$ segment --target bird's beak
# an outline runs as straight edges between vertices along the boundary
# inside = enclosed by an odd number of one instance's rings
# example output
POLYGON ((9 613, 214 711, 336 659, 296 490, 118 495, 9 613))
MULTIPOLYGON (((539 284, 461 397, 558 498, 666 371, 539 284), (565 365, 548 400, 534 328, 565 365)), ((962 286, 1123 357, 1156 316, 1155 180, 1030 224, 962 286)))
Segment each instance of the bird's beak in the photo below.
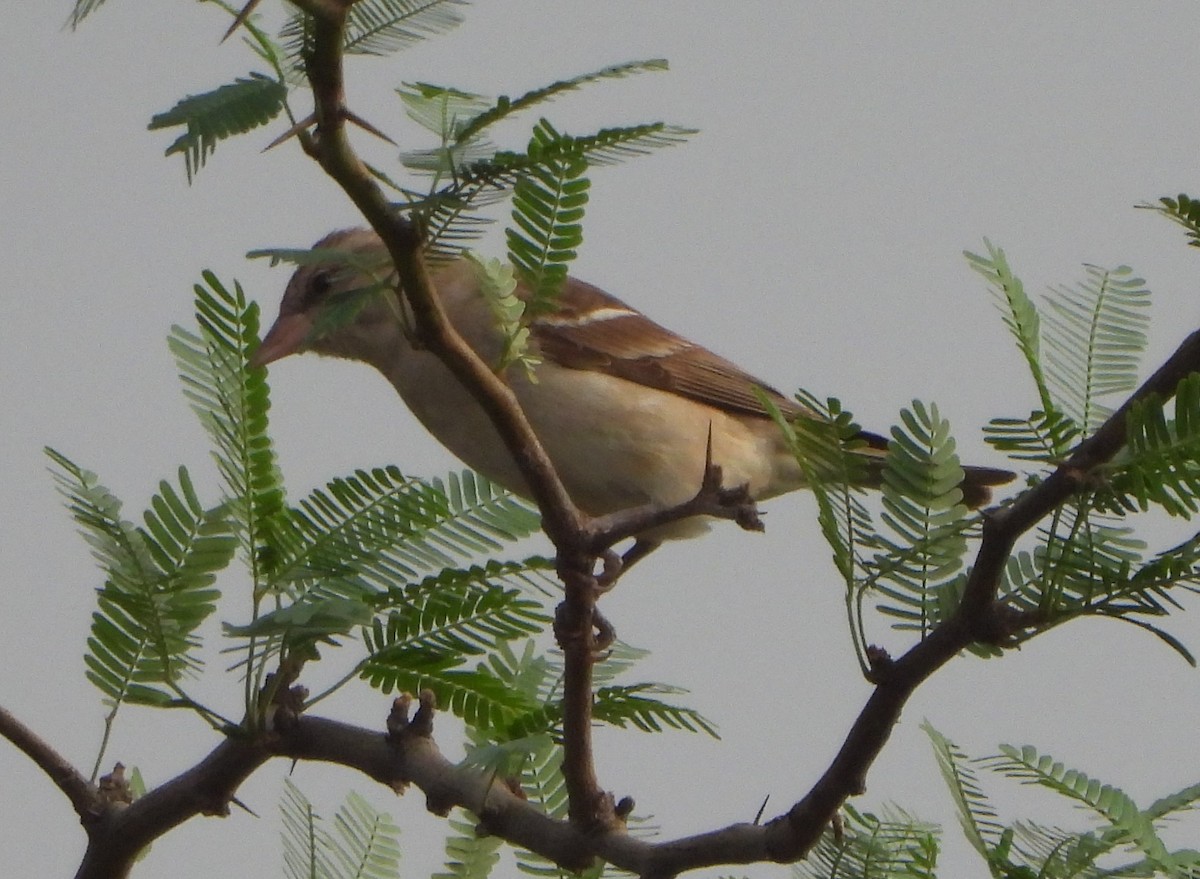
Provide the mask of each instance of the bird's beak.
POLYGON ((313 323, 310 317, 302 313, 280 315, 261 342, 249 362, 250 368, 261 368, 275 361, 299 351, 312 330, 313 323))

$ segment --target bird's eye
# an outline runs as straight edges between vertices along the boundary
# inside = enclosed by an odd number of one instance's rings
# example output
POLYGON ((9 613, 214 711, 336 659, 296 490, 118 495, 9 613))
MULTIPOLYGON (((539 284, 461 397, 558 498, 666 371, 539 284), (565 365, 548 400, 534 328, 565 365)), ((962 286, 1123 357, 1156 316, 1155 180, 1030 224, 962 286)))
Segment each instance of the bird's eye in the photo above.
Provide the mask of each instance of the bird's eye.
POLYGON ((320 302, 330 291, 333 281, 333 274, 331 270, 321 269, 314 272, 305 287, 304 298, 304 307, 306 308, 320 302))

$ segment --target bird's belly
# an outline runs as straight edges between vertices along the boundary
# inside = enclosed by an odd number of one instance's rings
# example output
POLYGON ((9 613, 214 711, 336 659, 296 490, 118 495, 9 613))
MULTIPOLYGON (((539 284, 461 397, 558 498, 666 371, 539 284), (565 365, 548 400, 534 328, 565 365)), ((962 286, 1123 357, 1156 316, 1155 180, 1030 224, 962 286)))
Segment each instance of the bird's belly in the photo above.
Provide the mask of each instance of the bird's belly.
MULTIPOLYGON (((711 427, 714 462, 722 467, 725 486, 748 484, 754 497, 779 494, 779 482, 780 442, 773 426, 760 422, 757 430, 728 414, 676 396, 596 372, 569 369, 548 363, 537 367, 535 382, 514 370, 509 377, 515 393, 572 499, 583 510, 595 516, 645 504, 674 505, 690 499, 699 489, 704 471, 708 438, 711 427)), ((427 369, 405 372, 412 380, 397 388, 417 417, 438 440, 467 465, 516 492, 528 497, 527 485, 485 413, 439 362, 427 369)), ((654 534, 656 538, 686 537, 707 529, 704 520, 691 520, 654 534)))

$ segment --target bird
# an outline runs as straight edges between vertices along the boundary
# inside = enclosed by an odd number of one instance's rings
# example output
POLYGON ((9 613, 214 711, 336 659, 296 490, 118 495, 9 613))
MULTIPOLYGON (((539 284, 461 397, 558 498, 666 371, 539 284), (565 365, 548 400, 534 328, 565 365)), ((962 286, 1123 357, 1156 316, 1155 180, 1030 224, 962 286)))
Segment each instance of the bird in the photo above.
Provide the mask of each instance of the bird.
MULTIPOLYGON (((726 359, 655 322, 625 302, 584 281, 567 276, 551 309, 533 314, 527 325, 530 351, 540 362, 529 370, 510 368, 503 373, 574 504, 587 514, 600 516, 644 505, 672 507, 695 497, 709 461, 719 465, 725 486, 744 486, 756 502, 805 487, 804 473, 764 401, 764 397, 788 419, 821 417, 726 359)), ((304 351, 366 363, 384 375, 423 426, 464 464, 518 495, 531 496, 525 480, 486 413, 436 355, 413 344, 403 320, 403 297, 370 296, 351 320, 321 334, 322 318, 351 292, 379 286, 379 274, 397 282, 383 241, 370 229, 353 228, 331 232, 313 247, 340 252, 344 261, 301 264, 288 282, 277 318, 250 359, 255 368, 304 351)), ((488 364, 498 364, 506 346, 492 308, 480 292, 480 265, 466 256, 431 264, 432 283, 447 317, 469 346, 488 364)), ((690 538, 709 530, 712 519, 699 515, 640 533, 622 559, 624 570, 665 541, 690 538)), ((1015 478, 1010 470, 966 466, 961 487, 966 505, 977 508, 990 500, 991 488, 1015 478)), ((880 456, 888 443, 881 435, 861 432, 863 454, 880 456)), ((519 282, 514 295, 528 300, 530 288, 519 282)))

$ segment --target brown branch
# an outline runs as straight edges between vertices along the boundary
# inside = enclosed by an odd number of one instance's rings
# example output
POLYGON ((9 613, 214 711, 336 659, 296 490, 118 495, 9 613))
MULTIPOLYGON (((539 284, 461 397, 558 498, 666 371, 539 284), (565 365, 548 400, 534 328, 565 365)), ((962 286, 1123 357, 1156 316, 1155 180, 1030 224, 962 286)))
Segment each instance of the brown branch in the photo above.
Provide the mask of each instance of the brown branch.
POLYGON ((597 593, 593 572, 596 562, 586 518, 575 506, 511 390, 464 341, 445 316, 422 255, 421 234, 395 210, 352 149, 345 131, 347 112, 342 68, 346 3, 337 16, 324 4, 299 2, 315 19, 313 51, 306 64, 314 94, 317 125, 313 136, 300 135, 307 151, 344 190, 387 246, 411 310, 416 339, 444 363, 489 416, 521 472, 542 515, 543 528, 556 547, 566 592, 561 618, 569 622, 561 629, 566 671, 564 689, 564 734, 567 769, 566 777, 572 817, 586 826, 610 827, 618 821, 596 778, 591 746, 591 681, 595 652, 592 631, 597 593))
POLYGON ((110 807, 87 825, 88 845, 75 879, 120 879, 128 875, 139 852, 156 839, 187 820, 199 815, 225 816, 240 784, 272 756, 270 751, 251 740, 227 738, 199 763, 175 778, 152 790, 125 808, 110 807))
MULTIPOLYGON (((1200 334, 1193 334, 1158 372, 1051 476, 1012 505, 985 518, 983 539, 959 608, 905 655, 876 669, 877 687, 852 726, 840 751, 816 785, 787 812, 765 825, 737 825, 686 839, 652 845, 636 843, 617 830, 620 820, 596 779, 590 746, 592 665, 594 661, 597 589, 593 572, 597 552, 611 545, 613 533, 636 533, 637 516, 673 515, 646 511, 591 521, 575 508, 510 389, 464 344, 442 312, 421 255, 420 235, 391 206, 350 146, 345 134, 346 107, 342 67, 342 48, 347 0, 297 0, 316 19, 314 49, 307 66, 316 101, 316 135, 300 135, 305 148, 344 189, 388 247, 412 310, 417 338, 445 363, 486 411, 513 456, 543 516, 544 529, 558 550, 558 566, 567 596, 556 617, 555 630, 567 661, 564 694, 564 765, 574 824, 584 835, 575 837, 573 853, 591 850, 617 866, 647 877, 668 877, 697 867, 765 860, 791 861, 803 856, 819 838, 845 799, 864 790, 867 771, 885 744, 910 695, 926 679, 973 641, 1004 643, 1010 619, 996 599, 1000 574, 1018 538, 1074 493, 1095 467, 1109 460, 1125 443, 1125 418, 1133 401, 1150 394, 1169 397, 1183 376, 1200 368, 1200 334)), ((500 817, 524 808, 508 803, 501 809, 490 793, 484 795, 489 830, 557 860, 546 843, 508 835, 514 830, 500 817)), ((443 787, 449 770, 443 766, 437 779, 425 779, 445 796, 437 808, 480 793, 443 787)), ((319 760, 314 750, 303 755, 319 760)))
POLYGON ((0 735, 7 739, 36 764, 67 797, 76 813, 83 819, 97 811, 100 802, 97 788, 64 757, 45 741, 4 708, 0 706, 0 735))

